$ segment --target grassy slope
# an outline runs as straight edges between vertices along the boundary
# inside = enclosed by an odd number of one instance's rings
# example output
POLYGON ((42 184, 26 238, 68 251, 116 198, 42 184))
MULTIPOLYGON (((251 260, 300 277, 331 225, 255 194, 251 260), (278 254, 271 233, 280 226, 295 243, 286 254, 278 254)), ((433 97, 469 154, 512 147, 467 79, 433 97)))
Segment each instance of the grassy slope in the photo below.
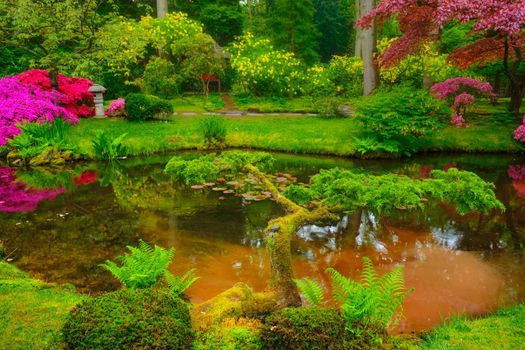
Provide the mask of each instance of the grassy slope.
MULTIPOLYGON (((303 153, 343 155, 350 156, 356 154, 354 137, 364 137, 366 134, 359 123, 352 118, 330 119, 303 116, 299 117, 267 116, 255 117, 247 116, 245 117, 227 117, 228 134, 227 145, 233 147, 247 147, 303 153)), ((199 131, 199 120, 203 117, 175 117, 170 121, 155 121, 143 123, 133 123, 122 120, 82 120, 80 124, 71 129, 71 140, 80 146, 81 151, 91 154, 91 140, 97 130, 102 129, 114 136, 127 132, 128 136, 124 143, 128 148, 129 155, 137 155, 188 148, 195 148, 202 145, 202 138, 199 131)), ((512 123, 486 123, 480 121, 470 127, 460 129, 449 126, 432 139, 421 139, 422 150, 433 151, 457 151, 474 152, 479 151, 504 152, 517 150, 517 145, 512 139, 512 131, 517 126, 512 123)))
POLYGON ((458 318, 452 320, 450 324, 439 327, 434 330, 432 334, 427 337, 421 347, 425 350, 487 350, 491 349, 506 350, 523 349, 525 345, 525 305, 519 305, 511 308, 502 310, 492 315, 475 320, 469 320, 458 318))
POLYGON ((0 349, 32 349, 57 348, 57 332, 61 329, 68 311, 81 300, 81 296, 68 289, 50 285, 34 280, 13 266, 0 261, 0 349))

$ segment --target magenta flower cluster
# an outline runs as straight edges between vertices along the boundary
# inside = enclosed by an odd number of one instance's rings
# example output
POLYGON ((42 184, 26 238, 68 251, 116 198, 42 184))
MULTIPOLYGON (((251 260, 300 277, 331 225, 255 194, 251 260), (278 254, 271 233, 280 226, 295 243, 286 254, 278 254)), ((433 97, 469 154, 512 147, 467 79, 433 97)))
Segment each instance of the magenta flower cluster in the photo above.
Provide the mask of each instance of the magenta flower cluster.
POLYGON ((77 116, 58 104, 64 99, 61 93, 54 91, 43 91, 36 87, 19 82, 17 78, 13 77, 5 77, 0 80, 0 146, 5 145, 7 140, 20 133, 17 125, 29 122, 42 122, 51 121, 55 118, 59 117, 74 124, 78 120, 77 116))
POLYGON ((524 115, 522 125, 519 126, 514 132, 514 138, 518 141, 525 143, 525 117, 524 115))
POLYGON ((465 115, 469 106, 473 105, 476 100, 474 94, 475 94, 493 99, 495 96, 492 86, 488 83, 479 81, 475 79, 466 77, 455 77, 440 83, 434 84, 430 89, 438 98, 452 100, 453 98, 452 107, 451 122, 458 127, 465 126, 465 115))
POLYGON ((510 178, 515 181, 521 182, 525 182, 525 165, 509 165, 507 172, 510 178))
POLYGON ((119 98, 111 102, 110 106, 108 108, 105 112, 105 114, 111 117, 121 117, 125 116, 126 112, 125 111, 125 99, 121 98, 119 98))
POLYGON ((8 167, 0 167, 0 212, 24 212, 35 211, 37 208, 39 203, 45 200, 51 201, 64 192, 64 188, 54 189, 50 190, 46 189, 40 190, 29 188, 21 182, 17 182, 16 179, 15 170, 8 167))

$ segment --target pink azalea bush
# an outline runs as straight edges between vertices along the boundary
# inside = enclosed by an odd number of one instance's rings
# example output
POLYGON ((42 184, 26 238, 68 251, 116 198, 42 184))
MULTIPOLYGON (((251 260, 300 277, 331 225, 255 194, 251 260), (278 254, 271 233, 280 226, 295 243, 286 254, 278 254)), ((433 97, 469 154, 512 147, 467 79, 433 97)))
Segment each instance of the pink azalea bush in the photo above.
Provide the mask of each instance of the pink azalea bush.
POLYGON ((515 140, 525 143, 525 117, 524 115, 522 125, 519 126, 514 132, 514 136, 515 140))
POLYGON ((440 83, 435 84, 431 87, 430 91, 438 97, 443 100, 447 99, 453 101, 451 107, 452 109, 451 122, 458 127, 465 126, 465 116, 467 109, 475 103, 476 99, 475 95, 486 97, 492 99, 496 98, 492 87, 489 83, 479 81, 475 79, 466 77, 455 77, 440 83))
POLYGON ((122 117, 126 115, 125 108, 125 99, 121 98, 119 98, 111 102, 110 106, 108 108, 105 112, 105 114, 111 117, 122 117))
MULTIPOLYGON (((93 116, 95 112, 94 109, 94 96, 88 90, 94 83, 88 79, 82 78, 70 77, 60 74, 58 76, 58 90, 61 94, 60 104, 64 106, 68 111, 82 118, 93 116)), ((33 69, 18 75, 16 77, 20 82, 37 87, 43 91, 51 91, 52 88, 48 70, 43 70, 33 69)))
POLYGON ((507 172, 510 178, 513 180, 521 182, 525 182, 525 165, 509 165, 507 172))
POLYGON ((21 182, 17 182, 16 179, 15 170, 8 167, 0 167, 0 211, 5 212, 24 212, 35 211, 37 208, 39 203, 45 200, 51 201, 64 192, 64 188, 49 190, 46 189, 40 190, 29 188, 21 182))
POLYGON ((0 146, 5 145, 9 139, 21 132, 16 125, 28 122, 38 122, 43 123, 47 121, 51 121, 55 118, 61 118, 71 123, 76 123, 78 120, 77 116, 67 109, 59 105, 63 101, 64 97, 61 93, 54 91, 44 91, 34 86, 21 83, 16 77, 5 77, 0 80, 0 146))

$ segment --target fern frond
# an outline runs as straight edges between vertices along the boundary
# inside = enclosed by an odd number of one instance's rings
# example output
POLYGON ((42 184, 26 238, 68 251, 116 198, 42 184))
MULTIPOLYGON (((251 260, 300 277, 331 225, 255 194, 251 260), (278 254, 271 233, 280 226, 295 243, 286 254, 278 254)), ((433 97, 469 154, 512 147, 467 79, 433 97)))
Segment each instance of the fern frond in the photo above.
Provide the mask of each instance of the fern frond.
POLYGON ((368 257, 364 257, 362 258, 363 264, 363 269, 361 275, 362 284, 366 287, 370 287, 371 288, 375 286, 378 279, 378 275, 375 270, 373 263, 368 257))
POLYGON ((184 275, 180 277, 172 275, 170 272, 166 272, 165 275, 166 280, 169 286, 171 291, 177 296, 181 295, 195 282, 200 278, 195 275, 195 269, 190 269, 192 270, 187 271, 184 275))
POLYGON ((324 292, 322 286, 315 281, 309 278, 304 278, 300 280, 294 278, 294 281, 300 290, 308 304, 312 306, 321 306, 324 301, 324 292))

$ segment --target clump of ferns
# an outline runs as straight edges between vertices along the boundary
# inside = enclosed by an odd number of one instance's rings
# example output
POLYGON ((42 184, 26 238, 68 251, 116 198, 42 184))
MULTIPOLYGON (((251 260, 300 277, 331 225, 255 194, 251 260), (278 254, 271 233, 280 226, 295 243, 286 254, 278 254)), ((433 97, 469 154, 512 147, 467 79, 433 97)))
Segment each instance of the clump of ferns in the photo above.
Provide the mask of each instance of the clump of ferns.
POLYGON ((106 269, 127 288, 135 289, 148 288, 158 283, 163 277, 172 292, 179 297, 199 278, 195 276, 195 269, 188 270, 183 276, 174 276, 167 270, 172 260, 175 253, 175 248, 166 249, 158 246, 153 247, 141 240, 138 247, 126 246, 130 252, 116 258, 121 265, 109 260, 100 265, 106 269))
MULTIPOLYGON (((403 266, 398 266, 383 275, 378 274, 369 258, 363 257, 363 269, 361 275, 361 283, 354 281, 350 278, 346 278, 333 268, 329 268, 326 270, 331 276, 334 299, 340 303, 340 310, 347 323, 347 331, 358 334, 362 328, 368 329, 372 328, 384 331, 390 328, 395 328, 403 316, 402 302, 413 290, 406 290, 404 282, 403 266), (355 327, 358 323, 361 327, 355 327)), ((312 306, 322 306, 324 302, 324 292, 322 287, 314 280, 307 278, 295 281, 305 300, 312 306)))

